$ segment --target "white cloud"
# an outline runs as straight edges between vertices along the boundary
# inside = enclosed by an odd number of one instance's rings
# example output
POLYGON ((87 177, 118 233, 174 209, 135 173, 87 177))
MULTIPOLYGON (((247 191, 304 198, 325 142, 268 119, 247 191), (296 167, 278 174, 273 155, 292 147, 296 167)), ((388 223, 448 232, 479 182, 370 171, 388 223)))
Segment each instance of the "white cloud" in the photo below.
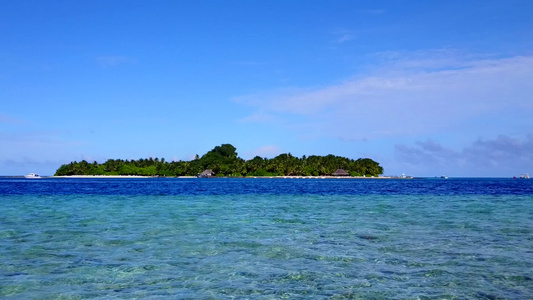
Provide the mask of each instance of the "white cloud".
MULTIPOLYGON (((430 51, 426 54, 420 53, 395 57, 390 54, 386 63, 382 63, 371 75, 357 77, 338 84, 316 89, 288 89, 263 94, 240 97, 236 101, 255 107, 256 111, 248 118, 252 119, 259 113, 273 116, 283 120, 293 128, 297 128, 295 122, 320 124, 318 131, 329 137, 351 140, 360 140, 387 137, 413 136, 419 134, 428 134, 446 130, 454 130, 474 120, 505 126, 506 122, 505 117, 512 116, 514 112, 532 111, 533 79, 533 57, 522 56, 496 59, 476 59, 459 57, 452 51, 430 51)), ((483 126, 478 126, 476 130, 483 130, 483 126)), ((479 137, 485 132, 476 132, 479 137)), ((530 122, 529 118, 523 122, 530 122)))

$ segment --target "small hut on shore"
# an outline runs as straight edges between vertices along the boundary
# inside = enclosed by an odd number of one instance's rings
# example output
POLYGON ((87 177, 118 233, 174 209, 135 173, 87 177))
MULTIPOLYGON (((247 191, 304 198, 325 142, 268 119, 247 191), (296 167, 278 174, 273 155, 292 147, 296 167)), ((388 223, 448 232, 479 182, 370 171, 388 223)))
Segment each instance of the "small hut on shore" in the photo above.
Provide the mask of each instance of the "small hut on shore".
POLYGON ((211 169, 207 169, 205 170, 201 173, 196 176, 199 178, 209 178, 214 176, 215 174, 211 169))
POLYGON ((346 170, 342 169, 337 169, 333 174, 332 172, 332 176, 350 176, 350 175, 346 170))

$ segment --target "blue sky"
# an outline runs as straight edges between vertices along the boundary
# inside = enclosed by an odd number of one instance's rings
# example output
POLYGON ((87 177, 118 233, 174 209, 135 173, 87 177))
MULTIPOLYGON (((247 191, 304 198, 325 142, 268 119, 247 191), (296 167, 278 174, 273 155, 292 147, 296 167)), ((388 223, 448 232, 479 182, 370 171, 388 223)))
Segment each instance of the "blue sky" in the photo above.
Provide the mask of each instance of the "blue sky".
POLYGON ((32 172, 52 175, 61 164, 82 160, 103 162, 109 158, 134 159, 156 157, 172 160, 189 160, 223 143, 232 143, 242 158, 251 159, 256 155, 270 157, 289 152, 296 156, 333 154, 354 158, 368 157, 378 161, 389 175, 407 174, 417 176, 517 176, 533 169, 533 1, 160 1, 39 1, 0 1, 0 175, 20 175, 32 172))

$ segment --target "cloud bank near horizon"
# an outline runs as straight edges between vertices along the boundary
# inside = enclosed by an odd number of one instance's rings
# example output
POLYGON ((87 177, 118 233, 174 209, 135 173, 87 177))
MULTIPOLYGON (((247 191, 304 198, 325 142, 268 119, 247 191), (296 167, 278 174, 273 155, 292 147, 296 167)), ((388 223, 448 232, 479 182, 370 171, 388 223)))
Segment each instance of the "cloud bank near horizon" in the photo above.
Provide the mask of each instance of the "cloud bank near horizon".
MULTIPOLYGON (((441 144, 429 139, 425 141, 418 142, 413 146, 399 144, 395 146, 395 155, 398 162, 401 162, 399 168, 404 168, 412 170, 417 174, 426 174, 426 176, 437 170, 445 174, 468 176, 478 176, 478 174, 486 174, 486 176, 517 176, 523 173, 527 173, 527 167, 533 165, 533 135, 530 134, 523 139, 510 137, 505 135, 499 135, 497 138, 489 140, 479 139, 460 150, 456 150, 446 147, 441 144)), ((437 176, 441 174, 433 174, 437 176)))

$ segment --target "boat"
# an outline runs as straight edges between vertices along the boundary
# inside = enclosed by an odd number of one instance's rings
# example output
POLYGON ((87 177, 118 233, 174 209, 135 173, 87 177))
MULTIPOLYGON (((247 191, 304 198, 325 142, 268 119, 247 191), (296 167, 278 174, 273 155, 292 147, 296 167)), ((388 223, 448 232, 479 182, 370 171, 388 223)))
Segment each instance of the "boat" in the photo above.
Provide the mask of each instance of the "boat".
POLYGON ((440 176, 441 179, 448 179, 448 177, 444 175, 440 176))
POLYGON ((525 174, 521 174, 520 177, 522 179, 530 179, 530 175, 527 173, 525 174))
POLYGON ((38 179, 42 177, 38 174, 34 173, 29 173, 31 174, 25 175, 25 178, 30 179, 38 179))

